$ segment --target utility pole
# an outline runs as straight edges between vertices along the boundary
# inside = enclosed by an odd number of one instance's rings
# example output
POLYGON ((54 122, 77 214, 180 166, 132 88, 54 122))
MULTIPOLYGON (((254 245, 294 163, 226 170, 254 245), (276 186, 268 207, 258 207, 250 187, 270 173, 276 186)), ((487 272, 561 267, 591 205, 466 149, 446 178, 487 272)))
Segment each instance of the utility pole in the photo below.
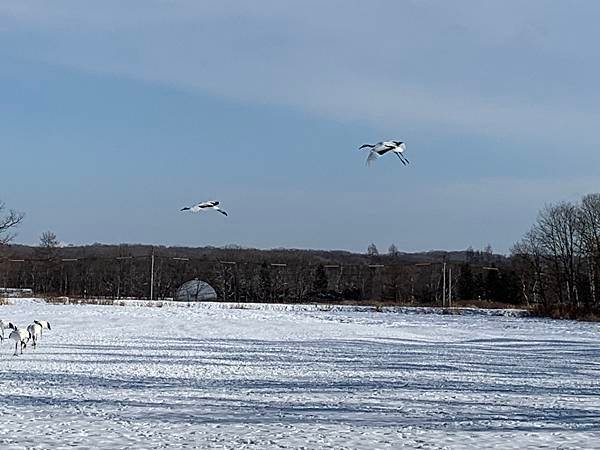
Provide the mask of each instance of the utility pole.
POLYGON ((451 307, 452 307, 452 268, 450 265, 449 270, 449 279, 448 298, 448 306, 451 307))
POLYGON ((151 302, 153 300, 154 280, 154 264, 155 260, 154 247, 152 247, 151 262, 150 286, 150 298, 151 302))
POLYGON ((446 263, 444 260, 443 265, 443 290, 442 303, 442 307, 445 307, 446 303, 446 263))

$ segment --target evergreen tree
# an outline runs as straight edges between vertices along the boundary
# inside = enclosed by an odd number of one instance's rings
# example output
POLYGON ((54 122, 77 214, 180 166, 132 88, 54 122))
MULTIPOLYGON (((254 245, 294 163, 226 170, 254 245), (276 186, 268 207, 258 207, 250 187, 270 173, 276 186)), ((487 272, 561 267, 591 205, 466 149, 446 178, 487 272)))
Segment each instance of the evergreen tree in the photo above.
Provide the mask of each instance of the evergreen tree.
POLYGON ((523 300, 520 280, 517 274, 513 269, 508 272, 503 273, 503 283, 504 289, 503 296, 501 300, 504 302, 515 304, 520 304, 523 300))
POLYGON ((486 287, 484 278, 482 273, 477 273, 474 278, 473 287, 473 299, 481 299, 486 297, 486 287))
POLYGON ((313 289, 316 294, 321 294, 327 291, 328 284, 328 280, 326 272, 323 265, 319 264, 316 269, 313 284, 313 289))
POLYGON ((498 270, 488 270, 486 276, 485 285, 486 299, 496 301, 503 301, 504 287, 498 270))
POLYGON ((475 298, 475 283, 473 278, 473 274, 469 263, 465 263, 461 268, 460 274, 457 283, 457 294, 460 299, 465 300, 471 300, 475 298))

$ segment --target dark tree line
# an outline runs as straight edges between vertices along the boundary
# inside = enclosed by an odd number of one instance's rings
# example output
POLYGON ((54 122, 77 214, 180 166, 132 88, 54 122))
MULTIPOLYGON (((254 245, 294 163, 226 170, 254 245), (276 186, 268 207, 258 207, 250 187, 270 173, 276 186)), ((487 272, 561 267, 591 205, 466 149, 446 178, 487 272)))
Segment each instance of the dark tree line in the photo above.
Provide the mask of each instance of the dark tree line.
POLYGON ((524 301, 519 287, 520 283, 518 275, 514 267, 510 264, 503 265, 498 267, 494 265, 490 267, 483 266, 475 270, 469 262, 460 267, 460 276, 458 280, 456 288, 458 297, 462 299, 484 299, 490 301, 499 303, 520 304, 524 301))
POLYGON ((446 298, 452 293, 453 300, 469 300, 478 299, 514 302, 513 293, 504 285, 511 272, 507 258, 484 251, 440 252, 409 254, 394 251, 387 255, 301 250, 259 250, 234 247, 222 248, 181 248, 134 245, 97 245, 78 247, 60 247, 54 233, 46 232, 41 237, 39 246, 3 246, 0 250, 0 287, 30 288, 37 294, 75 297, 148 298, 150 291, 152 254, 154 254, 154 299, 174 297, 176 291, 184 282, 197 278, 208 282, 216 289, 220 300, 242 302, 294 302, 317 301, 385 302, 440 305, 443 297, 442 261, 446 261, 447 273, 446 298), (482 267, 493 264, 497 266, 492 272, 482 267), (449 279, 450 270, 453 274, 452 286, 449 279))

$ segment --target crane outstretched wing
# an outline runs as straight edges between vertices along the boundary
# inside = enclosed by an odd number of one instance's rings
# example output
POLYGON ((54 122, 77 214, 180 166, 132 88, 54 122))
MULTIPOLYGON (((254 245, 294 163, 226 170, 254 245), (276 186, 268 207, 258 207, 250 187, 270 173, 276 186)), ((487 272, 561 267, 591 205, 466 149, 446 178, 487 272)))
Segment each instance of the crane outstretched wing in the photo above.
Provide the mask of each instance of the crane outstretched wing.
POLYGON ((373 151, 371 151, 368 156, 366 161, 366 165, 369 166, 370 166, 379 158, 379 154, 377 152, 373 151))

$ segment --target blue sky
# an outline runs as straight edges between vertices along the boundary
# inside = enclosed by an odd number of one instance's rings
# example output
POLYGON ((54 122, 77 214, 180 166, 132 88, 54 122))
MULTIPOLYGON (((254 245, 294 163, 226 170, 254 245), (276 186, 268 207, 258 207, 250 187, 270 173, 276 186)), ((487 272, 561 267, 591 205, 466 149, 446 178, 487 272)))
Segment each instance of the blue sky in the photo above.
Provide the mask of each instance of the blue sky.
POLYGON ((600 119, 600 61, 598 53, 600 4, 590 1, 372 1, 260 2, 165 0, 83 2, 78 0, 26 1, 0 3, 0 132, 2 147, 0 199, 27 214, 16 241, 34 244, 44 230, 53 230, 64 243, 120 242, 202 246, 234 243, 264 248, 287 247, 363 250, 373 241, 383 250, 394 242, 403 251, 475 248, 488 244, 503 253, 526 231, 545 202, 575 199, 600 187, 600 161, 595 132, 600 119), (385 138, 406 140, 411 166, 403 167, 396 158, 384 158, 368 169, 357 146, 385 138), (181 206, 206 199, 219 199, 231 216, 179 214, 181 206))

